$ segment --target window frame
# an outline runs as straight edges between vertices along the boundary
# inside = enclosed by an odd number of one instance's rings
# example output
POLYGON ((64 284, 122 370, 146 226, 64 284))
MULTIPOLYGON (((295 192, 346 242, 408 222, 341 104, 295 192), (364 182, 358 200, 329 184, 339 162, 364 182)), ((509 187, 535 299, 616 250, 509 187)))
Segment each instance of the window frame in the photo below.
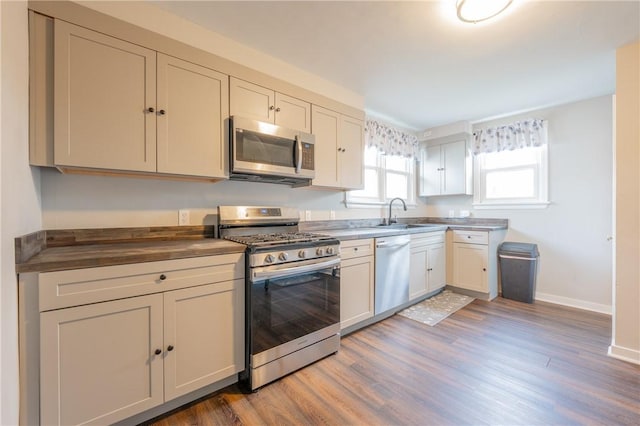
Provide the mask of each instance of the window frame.
MULTIPOLYGON (((393 169, 387 169, 386 162, 387 155, 377 152, 376 155, 376 164, 372 165, 365 162, 363 167, 364 181, 366 186, 366 170, 375 170, 378 177, 377 197, 364 197, 351 195, 355 191, 345 191, 345 204, 347 207, 364 208, 374 206, 382 206, 387 205, 393 197, 389 198, 386 197, 387 190, 386 185, 387 177, 387 173, 406 175, 407 179, 407 197, 401 197, 405 202, 408 207, 416 207, 416 199, 417 195, 416 188, 416 160, 407 158, 407 162, 409 166, 410 171, 400 171, 393 169)), ((377 149, 374 147, 367 147, 366 149, 377 149)))
POLYGON ((493 153, 485 153, 474 155, 473 164, 474 162, 473 184, 474 188, 473 203, 474 209, 538 209, 545 208, 550 204, 548 196, 548 145, 544 144, 538 147, 524 149, 536 149, 537 153, 536 157, 536 162, 527 164, 488 169, 484 167, 485 156, 493 153), (486 176, 488 172, 495 171, 507 171, 530 170, 531 168, 534 172, 534 196, 526 198, 524 197, 492 199, 487 199, 486 176))

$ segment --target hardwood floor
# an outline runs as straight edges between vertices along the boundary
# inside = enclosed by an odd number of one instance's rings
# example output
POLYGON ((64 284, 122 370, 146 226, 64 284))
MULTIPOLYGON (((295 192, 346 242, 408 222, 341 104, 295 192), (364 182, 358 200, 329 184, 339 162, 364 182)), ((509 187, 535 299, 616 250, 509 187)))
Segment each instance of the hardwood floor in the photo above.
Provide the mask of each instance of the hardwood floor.
POLYGON ((491 302, 475 301, 432 328, 398 315, 344 337, 339 352, 267 386, 252 394, 243 394, 235 384, 194 404, 154 421, 153 425, 428 425, 497 424, 501 425, 574 424, 640 425, 640 366, 610 358, 606 354, 611 337, 611 320, 609 316, 538 302, 530 305, 499 298, 491 302))

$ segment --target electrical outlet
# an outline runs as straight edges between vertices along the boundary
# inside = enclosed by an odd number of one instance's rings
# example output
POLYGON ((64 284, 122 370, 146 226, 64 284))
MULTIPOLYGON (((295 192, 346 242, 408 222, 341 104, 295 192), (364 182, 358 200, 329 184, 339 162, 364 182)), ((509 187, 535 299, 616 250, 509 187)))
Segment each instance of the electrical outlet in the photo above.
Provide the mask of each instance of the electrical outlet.
POLYGON ((336 211, 332 210, 330 212, 330 218, 331 220, 335 220, 336 216, 335 217, 335 212, 336 211))
POLYGON ((189 225, 190 221, 190 214, 189 210, 179 210, 178 225, 182 226, 187 225, 189 225))
POLYGON ((311 219, 311 211, 309 210, 305 210, 305 219, 306 221, 310 221, 311 219))

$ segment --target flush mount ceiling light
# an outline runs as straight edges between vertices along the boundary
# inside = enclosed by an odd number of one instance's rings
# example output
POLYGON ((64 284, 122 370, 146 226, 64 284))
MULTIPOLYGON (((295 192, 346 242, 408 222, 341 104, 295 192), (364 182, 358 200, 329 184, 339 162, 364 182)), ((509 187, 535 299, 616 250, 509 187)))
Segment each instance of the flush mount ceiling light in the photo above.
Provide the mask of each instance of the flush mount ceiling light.
POLYGON ((476 23, 488 20, 498 15, 506 9, 514 0, 457 0, 456 5, 457 15, 460 20, 467 23, 476 23))

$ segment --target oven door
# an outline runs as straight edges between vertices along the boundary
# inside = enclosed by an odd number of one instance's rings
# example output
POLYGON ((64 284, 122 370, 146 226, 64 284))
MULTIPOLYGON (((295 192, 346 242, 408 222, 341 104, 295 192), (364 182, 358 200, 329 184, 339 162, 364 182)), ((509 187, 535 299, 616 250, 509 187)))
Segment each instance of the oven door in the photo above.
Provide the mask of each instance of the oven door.
POLYGON ((325 339, 324 333, 338 334, 339 330, 340 312, 340 290, 339 257, 317 263, 295 262, 303 265, 294 267, 285 265, 277 267, 253 268, 249 282, 250 289, 249 330, 249 347, 253 366, 273 360, 290 352, 286 344, 300 338, 307 345, 305 336, 315 336, 325 339))

